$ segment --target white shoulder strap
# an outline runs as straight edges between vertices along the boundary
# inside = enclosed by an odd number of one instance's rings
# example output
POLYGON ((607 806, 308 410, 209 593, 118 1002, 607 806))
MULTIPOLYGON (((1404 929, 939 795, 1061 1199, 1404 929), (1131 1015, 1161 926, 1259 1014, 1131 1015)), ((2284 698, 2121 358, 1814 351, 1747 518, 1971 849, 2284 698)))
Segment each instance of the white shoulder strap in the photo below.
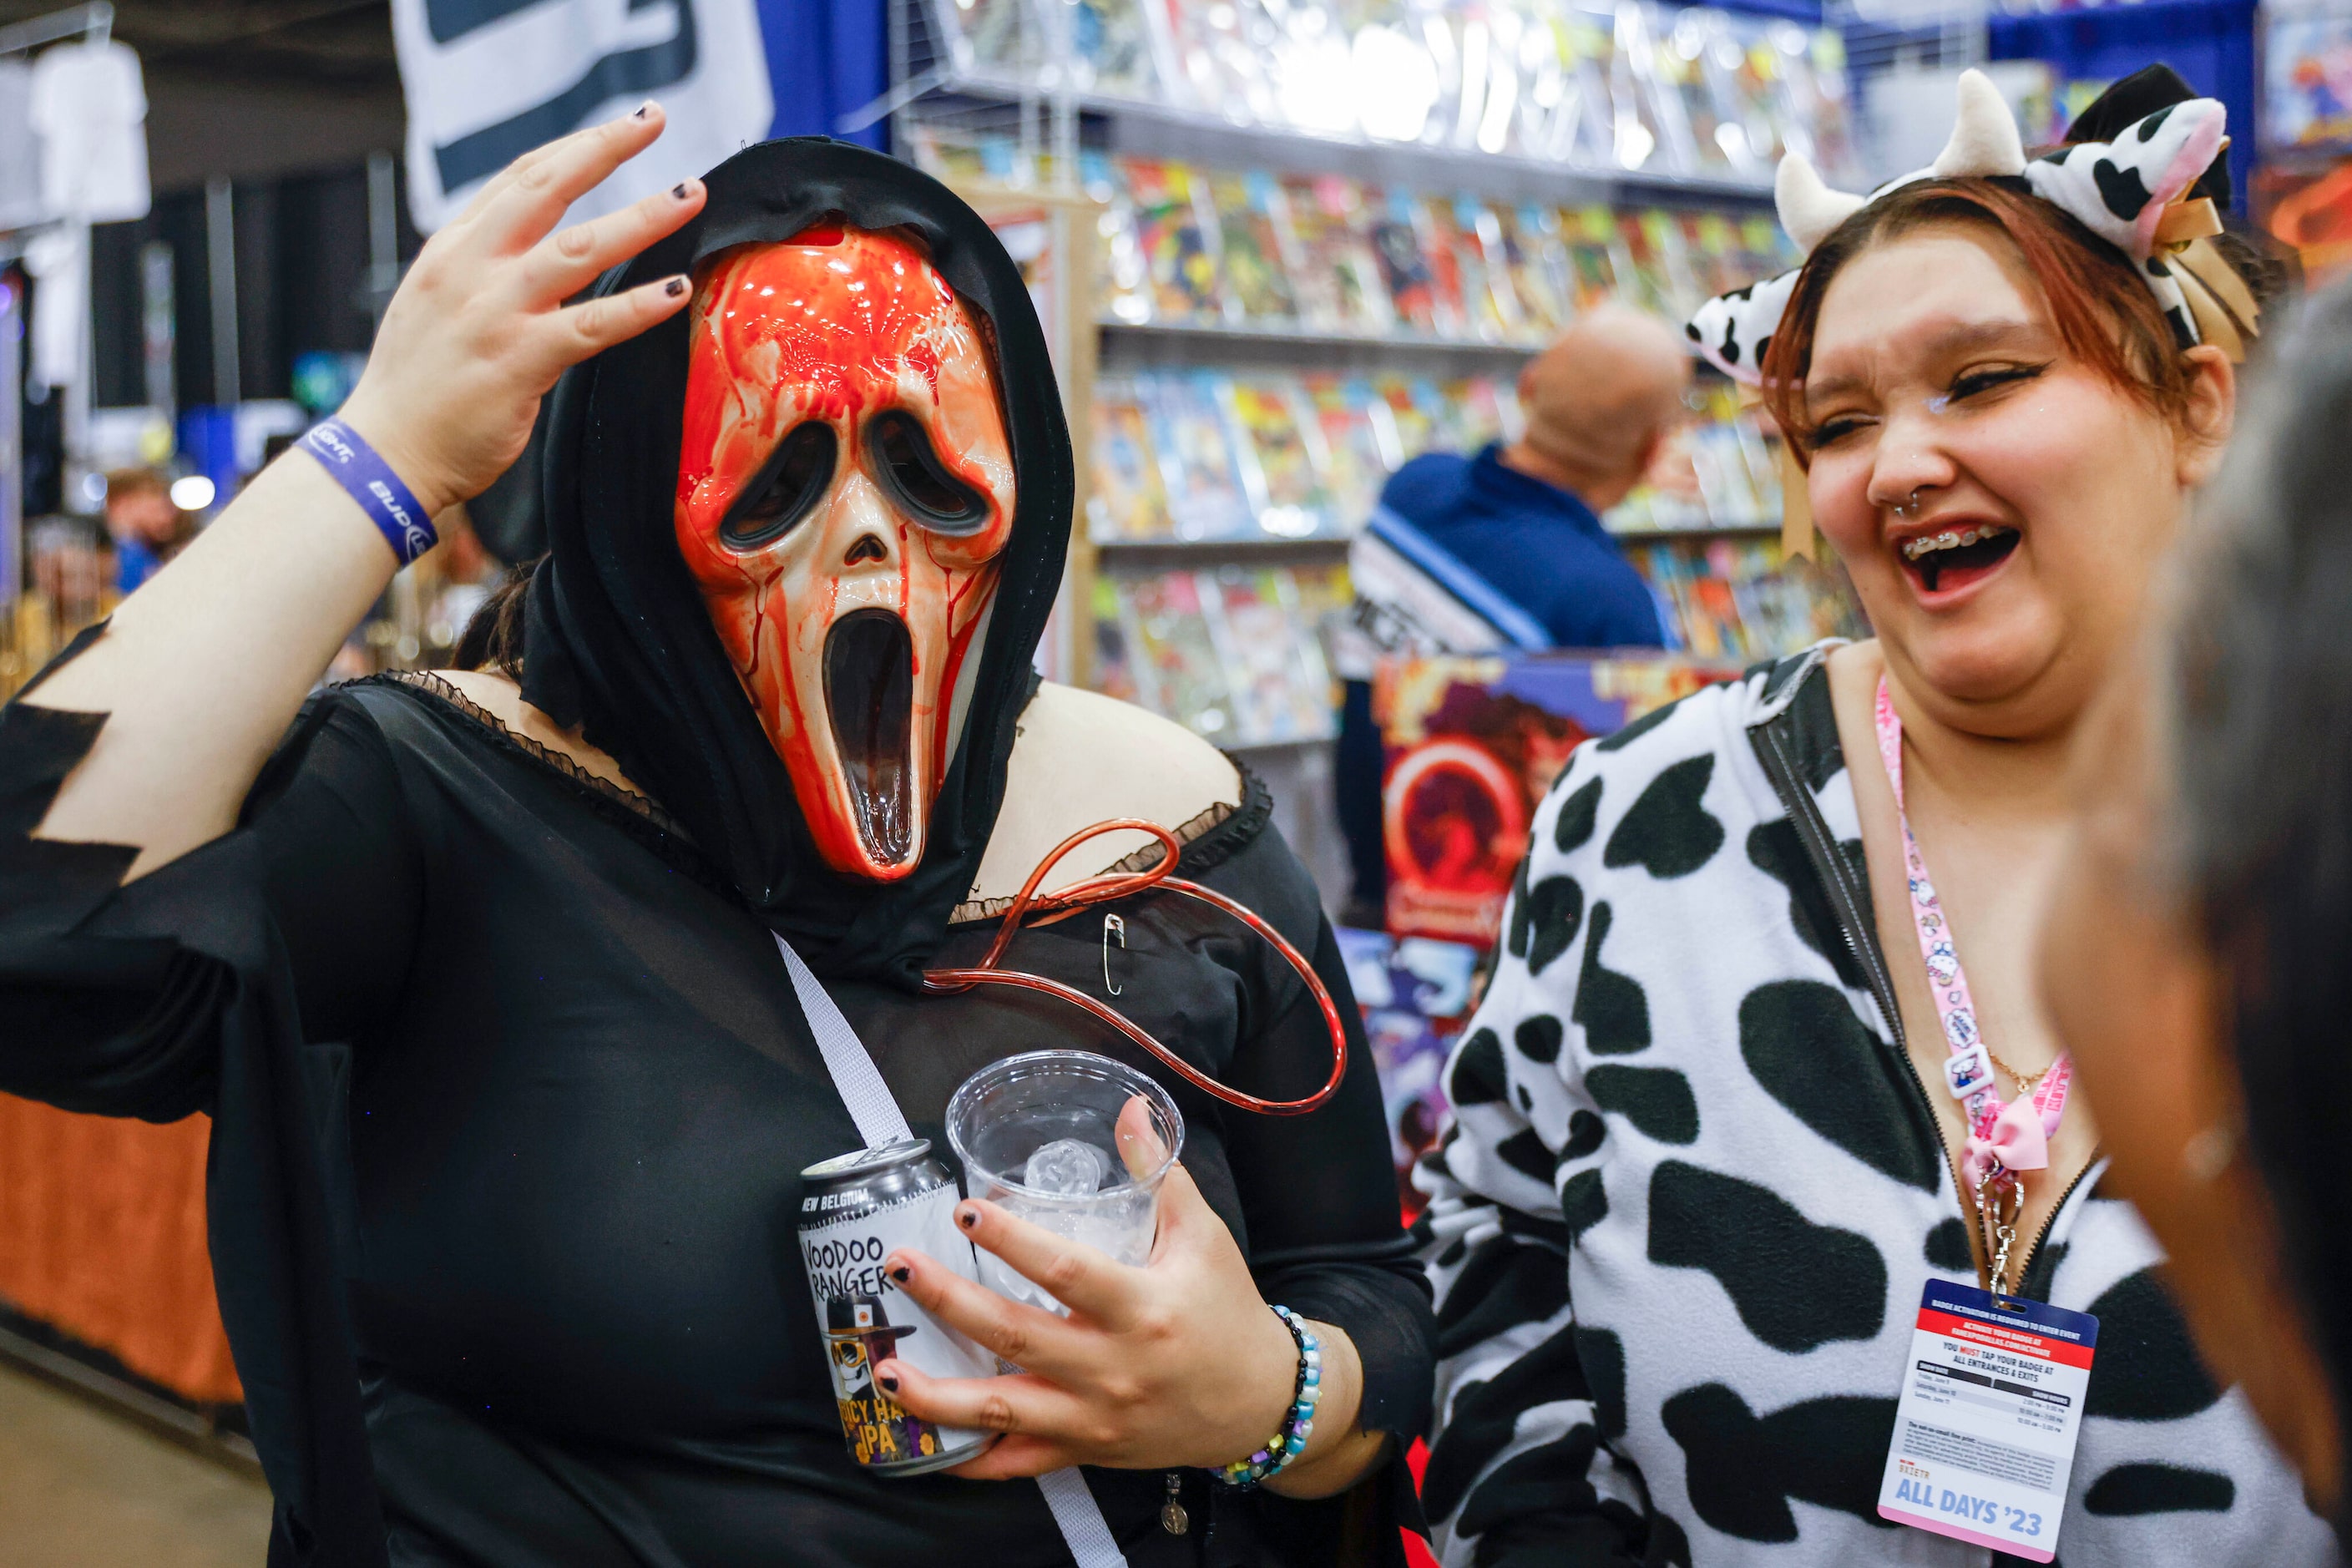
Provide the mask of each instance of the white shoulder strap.
MULTIPOLYGON (((913 1136, 902 1111, 872 1059, 838 1007, 795 951, 780 935, 776 940, 798 998, 835 1084, 868 1148, 913 1136)), ((1037 1483, 1078 1568, 1128 1568, 1128 1563, 1080 1470, 1072 1467, 1037 1477, 1037 1483)))

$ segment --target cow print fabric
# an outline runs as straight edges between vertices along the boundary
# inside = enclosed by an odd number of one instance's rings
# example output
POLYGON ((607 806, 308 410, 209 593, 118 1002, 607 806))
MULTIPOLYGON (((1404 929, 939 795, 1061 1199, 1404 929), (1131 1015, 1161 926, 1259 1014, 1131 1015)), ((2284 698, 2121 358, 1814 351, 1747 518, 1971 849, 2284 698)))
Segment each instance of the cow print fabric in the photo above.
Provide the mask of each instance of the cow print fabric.
MULTIPOLYGON (((2227 111, 2218 100, 2196 99, 2166 107, 2125 128, 2111 142, 2085 142, 2057 148, 2025 164, 2021 176, 2032 193, 2056 205, 2135 263, 2184 349, 2200 342, 2179 283, 2153 253, 2163 208, 2189 190, 2220 155, 2227 111)), ((1695 312, 1685 331, 1694 348, 1718 369, 1748 386, 1761 384, 1761 362, 1793 293, 1801 268, 1709 299, 1695 312)), ((1871 192, 1871 199, 1936 174, 1931 166, 1890 181, 1871 192)))
MULTIPOLYGON (((1528 866, 1489 991, 1446 1069, 1457 1122, 1415 1178, 1432 1201, 1421 1226, 1440 1301, 1439 1409, 1424 1498, 1446 1568, 1878 1564, 1985 1565, 1987 1550, 1880 1521, 1874 1503, 1920 1291, 1928 1277, 1974 1280, 1968 1229, 1917 1077, 1879 1011, 1761 756, 1768 738, 1830 828, 1840 861, 1860 871, 1860 830, 1822 665, 1825 647, 1697 694, 1577 753, 1533 820, 1528 866)), ((2100 1316, 2101 1341, 2058 1551, 2067 1568, 2315 1568, 2336 1561, 2333 1541, 2238 1394, 2217 1386, 2158 1279, 2158 1248, 2129 1206, 2104 1196, 2095 1165, 2060 1209, 2027 1271, 2024 1292, 2100 1316)))

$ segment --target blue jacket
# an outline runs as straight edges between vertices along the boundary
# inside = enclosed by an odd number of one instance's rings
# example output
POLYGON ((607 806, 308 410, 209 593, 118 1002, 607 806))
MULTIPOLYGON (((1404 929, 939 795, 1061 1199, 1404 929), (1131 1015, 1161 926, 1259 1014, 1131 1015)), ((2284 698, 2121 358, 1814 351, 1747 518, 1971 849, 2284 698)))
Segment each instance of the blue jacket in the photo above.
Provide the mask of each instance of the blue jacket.
POLYGON ((1499 443, 1491 443, 1473 457, 1431 452, 1410 461, 1387 481, 1382 501, 1542 624, 1557 647, 1579 648, 1663 645, 1657 612, 1651 592, 1591 510, 1574 495, 1509 468, 1499 459, 1499 443))

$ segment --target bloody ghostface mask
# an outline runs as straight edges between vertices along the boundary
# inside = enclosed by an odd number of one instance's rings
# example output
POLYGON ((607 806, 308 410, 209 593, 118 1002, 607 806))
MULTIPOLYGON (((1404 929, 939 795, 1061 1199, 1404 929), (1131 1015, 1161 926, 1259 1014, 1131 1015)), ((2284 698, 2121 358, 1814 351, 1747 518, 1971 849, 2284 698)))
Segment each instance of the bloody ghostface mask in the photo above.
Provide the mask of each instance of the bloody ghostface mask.
POLYGON ((820 226, 782 242, 748 246, 718 256, 698 279, 673 526, 723 645, 787 773, 819 852, 836 871, 887 881, 906 876, 921 858, 932 805, 953 746, 957 685, 982 626, 1014 509, 1013 468, 992 355, 977 318, 915 246, 891 234, 820 226))

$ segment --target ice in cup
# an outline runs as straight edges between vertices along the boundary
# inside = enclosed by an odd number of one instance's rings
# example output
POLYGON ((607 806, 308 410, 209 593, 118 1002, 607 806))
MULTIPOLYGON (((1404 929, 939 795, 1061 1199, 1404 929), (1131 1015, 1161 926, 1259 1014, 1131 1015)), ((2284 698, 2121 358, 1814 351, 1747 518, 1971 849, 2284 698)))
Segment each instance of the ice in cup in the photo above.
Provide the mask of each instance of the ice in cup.
MULTIPOLYGON (((1084 1051, 1053 1050, 1022 1054, 992 1064, 970 1077, 952 1096, 946 1111, 947 1136, 965 1168, 967 1193, 1064 1237, 1090 1246, 1123 1264, 1139 1267, 1148 1260, 1155 1234, 1158 1190, 1182 1149, 1183 1124, 1174 1101, 1155 1080, 1113 1059, 1084 1051), (1118 1132, 1122 1111, 1139 1098, 1143 1135, 1122 1142, 1118 1132)), ((982 1248, 979 1258, 982 1282, 1008 1298, 1066 1316, 1067 1310, 1047 1292, 982 1248)))

